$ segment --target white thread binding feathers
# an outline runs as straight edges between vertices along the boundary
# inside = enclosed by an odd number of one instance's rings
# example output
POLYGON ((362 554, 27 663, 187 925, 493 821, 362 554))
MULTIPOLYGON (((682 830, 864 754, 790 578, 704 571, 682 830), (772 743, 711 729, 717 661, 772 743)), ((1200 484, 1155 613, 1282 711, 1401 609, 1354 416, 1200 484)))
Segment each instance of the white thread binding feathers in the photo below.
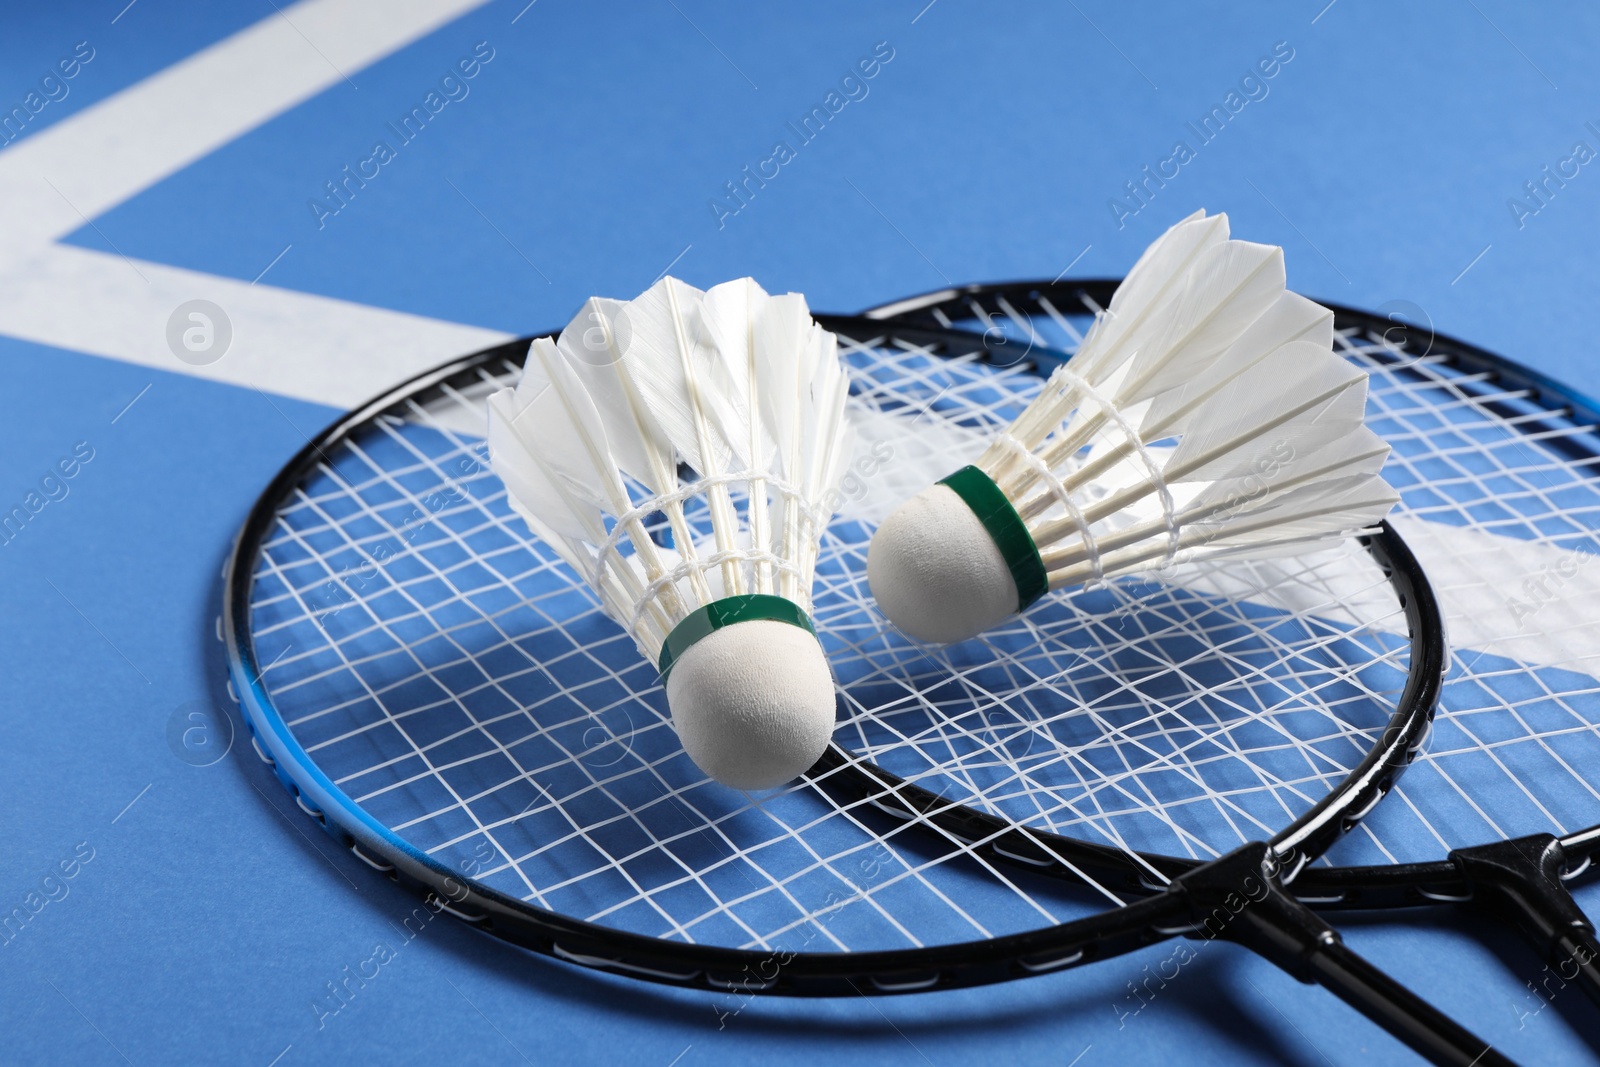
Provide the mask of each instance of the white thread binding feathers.
MULTIPOLYGON (((698 608, 753 594, 781 597, 809 617, 818 543, 851 450, 843 410, 848 388, 834 336, 815 324, 801 295, 770 296, 748 277, 702 291, 666 277, 631 303, 593 297, 556 340, 534 340, 519 384, 489 398, 490 459, 516 512, 592 586, 606 612, 630 633, 644 657, 657 664, 675 627, 698 608)), ((665 683, 673 721, 689 757, 707 774, 738 789, 781 785, 809 767, 825 748, 836 716, 833 680, 815 636, 796 624, 759 617, 724 625, 677 650, 665 683)))
MULTIPOLYGON (((1363 424, 1367 375, 1333 351, 1332 313, 1286 290, 1281 248, 1230 240, 1227 217, 1199 212, 1175 225, 1147 249, 1093 325, 1077 353, 975 463, 1008 499, 1032 539, 1049 588, 1056 590, 1197 559, 1295 553, 1378 524, 1399 498, 1379 474, 1389 447, 1363 424)), ((869 548, 868 574, 873 594, 893 624, 922 641, 951 642, 974 636, 1024 607, 1011 567, 981 520, 952 488, 939 483, 906 502, 880 526, 869 548)))

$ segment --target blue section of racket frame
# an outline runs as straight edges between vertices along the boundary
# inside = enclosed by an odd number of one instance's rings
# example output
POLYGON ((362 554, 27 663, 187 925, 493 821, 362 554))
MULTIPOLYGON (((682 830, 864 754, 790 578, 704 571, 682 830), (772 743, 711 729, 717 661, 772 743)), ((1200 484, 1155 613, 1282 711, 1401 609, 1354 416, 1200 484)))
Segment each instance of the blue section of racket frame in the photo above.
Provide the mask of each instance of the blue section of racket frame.
MULTIPOLYGON (((236 540, 223 573, 222 635, 228 658, 229 685, 244 714, 254 749, 298 803, 328 834, 370 866, 397 879, 404 875, 425 891, 429 904, 469 923, 484 923, 488 912, 464 904, 469 898, 491 906, 514 907, 513 902, 496 900, 492 890, 469 891, 446 865, 423 852, 377 821, 323 773, 272 708, 253 643, 249 639, 249 596, 230 597, 230 592, 244 588, 252 576, 235 573, 242 560, 252 565, 276 502, 307 468, 323 457, 321 442, 337 440, 390 407, 396 395, 428 388, 495 359, 522 357, 530 339, 524 338, 456 359, 416 376, 341 417, 313 439, 279 473, 256 504, 236 540), (399 861, 393 865, 377 858, 387 849, 399 861), (445 887, 442 896, 433 885, 445 887)), ((666 980, 685 980, 678 976, 662 976, 666 980)))

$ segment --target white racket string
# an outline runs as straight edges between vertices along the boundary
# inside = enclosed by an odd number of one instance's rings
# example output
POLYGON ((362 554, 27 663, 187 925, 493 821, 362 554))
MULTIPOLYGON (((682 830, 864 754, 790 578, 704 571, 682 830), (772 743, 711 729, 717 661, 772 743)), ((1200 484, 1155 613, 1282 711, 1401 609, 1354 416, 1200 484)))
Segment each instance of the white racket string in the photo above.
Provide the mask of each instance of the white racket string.
MULTIPOLYGON (((263 684, 299 744, 354 803, 416 848, 489 887, 549 910, 661 938, 743 947, 852 951, 935 944, 1049 926, 1123 902, 1123 893, 1085 873, 1090 892, 1031 879, 986 854, 996 836, 966 841, 924 814, 888 820, 871 798, 844 801, 811 782, 753 798, 706 781, 679 750, 654 671, 566 565, 516 519, 483 457, 484 402, 519 370, 507 362, 385 413, 342 443, 284 501, 259 556, 250 611, 263 684)), ((1391 715, 1409 662, 1403 611, 1379 568, 1358 545, 1262 565, 1223 561, 1051 598, 978 643, 934 652, 887 632, 865 585, 865 546, 878 518, 916 489, 971 461, 1043 384, 1035 369, 874 338, 840 339, 852 380, 850 415, 860 443, 819 559, 813 612, 843 694, 836 739, 856 763, 880 766, 957 804, 1122 850, 1207 858, 1276 833, 1334 789, 1372 746, 1391 715)), ((1052 308, 1027 342, 1082 338, 1073 316, 1052 308)), ((704 507, 687 512, 698 534, 710 530, 704 507)))

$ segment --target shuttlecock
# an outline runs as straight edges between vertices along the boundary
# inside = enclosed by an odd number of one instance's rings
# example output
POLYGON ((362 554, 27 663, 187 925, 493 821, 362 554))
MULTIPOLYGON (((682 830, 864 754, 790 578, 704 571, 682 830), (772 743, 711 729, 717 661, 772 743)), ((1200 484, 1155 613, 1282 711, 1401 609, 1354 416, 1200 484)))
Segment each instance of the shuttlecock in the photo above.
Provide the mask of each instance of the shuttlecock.
POLYGON ((1046 592, 1211 557, 1294 553, 1379 523, 1399 498, 1379 474, 1389 447, 1363 425, 1367 375, 1334 352, 1331 312, 1286 290, 1281 248, 1230 240, 1226 216, 1200 212, 1174 226, 1146 250, 1091 328, 1074 358, 1051 375, 1039 394, 975 462, 903 503, 876 531, 867 555, 870 587, 882 610, 899 629, 920 640, 945 644, 972 637, 1028 606, 1046 592))
POLYGON ((707 775, 738 789, 779 786, 810 767, 825 749, 836 717, 834 683, 811 622, 811 588, 819 544, 851 448, 843 410, 848 388, 834 336, 815 324, 801 295, 770 296, 748 278, 703 291, 666 277, 632 302, 592 298, 556 340, 534 340, 519 385, 490 397, 488 437, 491 461, 516 511, 590 583, 604 608, 662 671, 672 720, 686 752, 707 775))

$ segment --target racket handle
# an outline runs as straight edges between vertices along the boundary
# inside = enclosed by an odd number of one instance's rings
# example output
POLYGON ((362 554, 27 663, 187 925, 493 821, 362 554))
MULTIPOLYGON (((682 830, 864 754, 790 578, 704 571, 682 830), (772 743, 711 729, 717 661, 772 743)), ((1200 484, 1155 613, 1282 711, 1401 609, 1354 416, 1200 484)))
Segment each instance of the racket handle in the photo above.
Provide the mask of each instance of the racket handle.
POLYGON ((1545 972, 1529 983, 1530 990, 1547 1001, 1568 984, 1577 983, 1596 1004, 1600 1006, 1600 945, 1595 928, 1567 890, 1562 875, 1567 860, 1561 842, 1550 834, 1540 834, 1452 852, 1451 857, 1472 888, 1472 902, 1511 922, 1546 963, 1545 972))
POLYGON ((1189 937, 1226 939, 1250 949, 1304 982, 1320 984, 1424 1057, 1440 1067, 1513 1067, 1510 1060, 1346 946, 1335 929, 1284 889, 1278 877, 1279 864, 1269 845, 1254 842, 1178 878, 1172 888, 1186 895, 1194 925, 1189 937))

